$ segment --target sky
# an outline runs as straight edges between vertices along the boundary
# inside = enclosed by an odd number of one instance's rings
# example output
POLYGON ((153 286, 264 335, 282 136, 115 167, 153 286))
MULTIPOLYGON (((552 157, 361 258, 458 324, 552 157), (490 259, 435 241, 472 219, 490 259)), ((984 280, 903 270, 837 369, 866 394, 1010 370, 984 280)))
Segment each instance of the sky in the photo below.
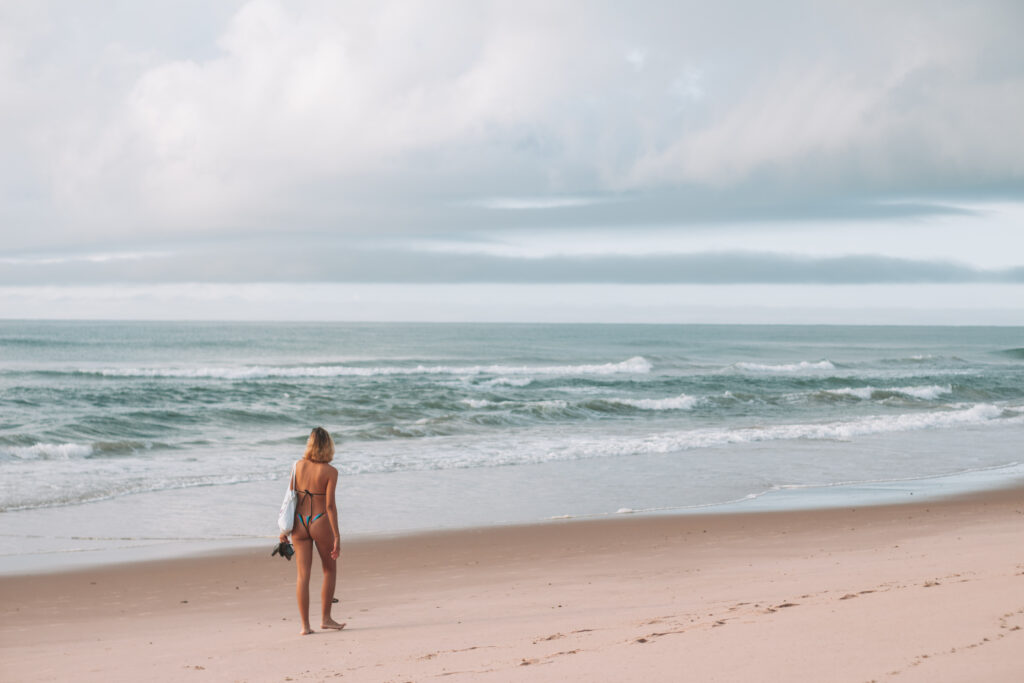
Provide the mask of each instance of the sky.
POLYGON ((1024 4, 1017 2, 528 2, 362 2, 258 0, 110 2, 0 0, 0 318, 125 318, 949 324, 1024 324, 1024 40, 1024 4))

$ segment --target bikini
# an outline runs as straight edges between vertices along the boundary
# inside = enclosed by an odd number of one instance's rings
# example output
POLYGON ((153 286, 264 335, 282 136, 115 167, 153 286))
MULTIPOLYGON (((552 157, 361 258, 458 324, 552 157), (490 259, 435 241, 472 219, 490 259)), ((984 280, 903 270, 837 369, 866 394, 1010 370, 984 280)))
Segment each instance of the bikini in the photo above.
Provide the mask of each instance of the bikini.
POLYGON ((317 493, 311 492, 307 489, 300 491, 295 487, 294 472, 293 473, 293 479, 292 488, 299 494, 304 494, 309 501, 310 516, 305 516, 298 512, 298 505, 296 505, 296 514, 300 522, 310 536, 309 531, 310 525, 326 513, 322 512, 316 515, 312 515, 313 503, 313 496, 319 495, 323 496, 327 493, 317 493))
POLYGON ((320 495, 326 495, 326 493, 314 493, 307 490, 297 492, 305 495, 309 501, 310 516, 305 516, 298 512, 298 509, 296 512, 300 522, 306 530, 308 535, 310 535, 309 529, 311 524, 324 515, 326 513, 322 512, 314 516, 312 515, 313 503, 313 496, 320 495))

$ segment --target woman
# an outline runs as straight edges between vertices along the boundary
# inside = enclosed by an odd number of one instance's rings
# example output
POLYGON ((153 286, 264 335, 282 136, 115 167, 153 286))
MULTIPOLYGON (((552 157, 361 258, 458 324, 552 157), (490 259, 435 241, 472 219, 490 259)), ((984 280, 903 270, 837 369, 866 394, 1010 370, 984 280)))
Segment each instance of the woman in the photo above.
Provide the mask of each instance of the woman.
MULTIPOLYGON (((337 561, 340 551, 340 536, 335 494, 338 477, 338 471, 329 464, 335 453, 334 443, 325 428, 319 427, 313 429, 307 442, 303 459, 297 462, 295 468, 295 489, 298 495, 294 525, 290 536, 297 561, 297 576, 296 593, 302 624, 301 635, 313 633, 309 620, 309 588, 314 542, 323 568, 324 578, 321 596, 323 629, 342 629, 346 625, 332 620, 331 611, 337 576, 337 561)), ((283 533, 279 536, 282 542, 287 541, 287 534, 283 533)))

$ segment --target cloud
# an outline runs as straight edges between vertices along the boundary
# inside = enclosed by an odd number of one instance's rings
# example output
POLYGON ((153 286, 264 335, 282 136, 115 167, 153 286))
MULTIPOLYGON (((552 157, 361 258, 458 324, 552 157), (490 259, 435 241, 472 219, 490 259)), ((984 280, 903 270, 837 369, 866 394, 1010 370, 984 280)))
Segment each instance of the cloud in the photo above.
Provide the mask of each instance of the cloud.
POLYGON ((212 249, 202 245, 146 254, 131 252, 74 257, 65 255, 5 259, 0 285, 34 284, 38 285, 167 282, 316 282, 460 284, 503 283, 535 284, 542 283, 698 284, 713 285, 756 284, 849 285, 889 284, 1024 283, 1024 267, 984 269, 946 261, 930 261, 872 255, 820 257, 762 252, 710 252, 679 254, 636 254, 558 255, 530 258, 477 253, 459 253, 359 246, 353 244, 263 241, 250 240, 212 249))
POLYGON ((132 261, 166 257, 170 255, 164 252, 102 252, 100 253, 59 253, 53 254, 10 256, 0 257, 0 264, 12 266, 46 266, 82 263, 103 264, 113 261, 120 261, 127 260, 132 261))
POLYGON ((1017 3, 861 3, 821 6, 794 0, 750 4, 569 2, 557 3, 401 2, 351 3, 254 0, 243 3, 147 3, 144 11, 122 6, 101 19, 80 3, 52 3, 13 12, 0 41, 0 142, 9 152, 0 164, 1 212, 4 246, 12 249, 137 237, 308 229, 337 233, 434 233, 449 229, 485 231, 497 226, 677 224, 757 218, 934 214, 951 198, 987 194, 1023 198, 1024 145, 1024 45, 1017 35, 1024 11, 1017 3), (629 201, 565 205, 566 198, 623 198, 629 201), (919 201, 896 206, 879 201, 910 196, 919 201))
POLYGON ((558 209, 591 206, 597 204, 605 204, 615 199, 608 197, 554 196, 549 197, 497 197, 466 201, 460 204, 464 206, 503 210, 515 210, 558 209))
POLYGON ((1021 285, 903 285, 808 287, 800 285, 563 285, 485 284, 474 286, 436 284, 260 283, 180 283, 171 284, 16 287, 0 286, 0 313, 15 318, 173 320, 285 320, 533 322, 756 323, 771 324, 1022 325, 1021 285))

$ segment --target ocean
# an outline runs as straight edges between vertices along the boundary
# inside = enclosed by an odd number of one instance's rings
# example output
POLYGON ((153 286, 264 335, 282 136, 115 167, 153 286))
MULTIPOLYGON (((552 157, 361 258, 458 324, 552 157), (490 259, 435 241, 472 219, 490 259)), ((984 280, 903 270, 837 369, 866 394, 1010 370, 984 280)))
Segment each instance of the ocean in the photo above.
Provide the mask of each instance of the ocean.
POLYGON ((638 325, 62 322, 0 321, 0 533, 9 539, 0 561, 7 570, 69 561, 97 561, 115 551, 270 543, 291 463, 300 456, 310 428, 322 424, 336 438, 342 532, 345 537, 639 512, 753 508, 773 499, 783 506, 911 495, 924 482, 985 487, 1019 476, 1024 434, 1024 328, 638 325))

